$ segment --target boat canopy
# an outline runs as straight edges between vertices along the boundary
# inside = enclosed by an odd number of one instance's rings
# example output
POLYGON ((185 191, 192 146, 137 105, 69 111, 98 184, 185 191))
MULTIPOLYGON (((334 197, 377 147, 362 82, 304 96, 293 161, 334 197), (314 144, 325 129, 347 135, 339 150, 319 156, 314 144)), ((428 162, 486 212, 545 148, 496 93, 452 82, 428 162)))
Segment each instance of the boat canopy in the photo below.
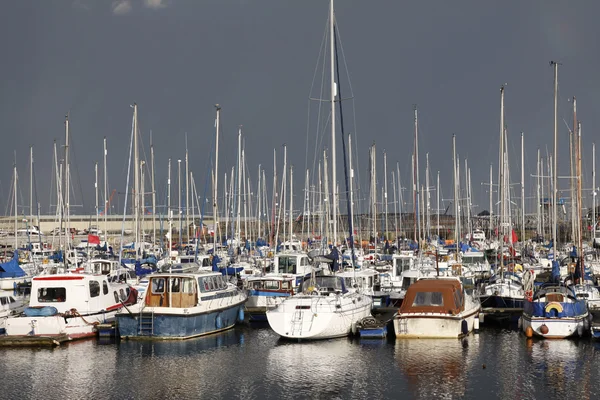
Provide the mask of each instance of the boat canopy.
POLYGON ((18 259, 18 252, 15 250, 13 254, 13 258, 9 261, 4 263, 0 263, 0 278, 13 278, 22 277, 26 275, 25 271, 19 266, 18 259))
POLYGON ((452 315, 458 314, 464 310, 464 299, 461 282, 453 279, 421 279, 409 286, 403 302, 400 308, 400 313, 446 313, 452 315))

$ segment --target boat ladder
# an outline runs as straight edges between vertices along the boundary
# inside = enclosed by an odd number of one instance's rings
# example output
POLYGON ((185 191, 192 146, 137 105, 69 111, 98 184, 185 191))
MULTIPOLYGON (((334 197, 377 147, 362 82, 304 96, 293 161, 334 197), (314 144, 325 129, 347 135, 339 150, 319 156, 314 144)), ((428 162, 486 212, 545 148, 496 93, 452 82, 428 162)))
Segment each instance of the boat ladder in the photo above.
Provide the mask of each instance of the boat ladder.
POLYGON ((139 323, 138 334, 141 336, 153 336, 154 332, 153 333, 154 323, 154 311, 148 312, 143 312, 143 308, 139 314, 139 323))
POLYGON ((400 334, 408 334, 408 319, 406 318, 400 318, 398 322, 398 329, 400 334))
POLYGON ((294 333, 301 334, 302 332, 303 318, 303 314, 301 310, 296 310, 293 315, 291 322, 291 334, 296 334, 294 333))

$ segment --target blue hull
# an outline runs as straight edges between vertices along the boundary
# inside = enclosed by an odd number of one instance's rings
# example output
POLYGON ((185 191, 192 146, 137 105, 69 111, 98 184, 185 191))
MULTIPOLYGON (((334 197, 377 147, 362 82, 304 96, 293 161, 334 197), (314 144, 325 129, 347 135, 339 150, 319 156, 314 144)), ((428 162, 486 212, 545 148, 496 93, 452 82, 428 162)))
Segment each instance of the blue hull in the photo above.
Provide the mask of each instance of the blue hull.
POLYGON ((387 328, 388 327, 384 326, 383 327, 375 328, 366 328, 360 329, 359 333, 361 338, 383 338, 387 337, 387 328))
POLYGON ((143 319, 140 324, 139 315, 132 317, 128 314, 120 314, 116 317, 120 337, 125 338, 179 339, 185 339, 205 335, 222 331, 232 328, 236 323, 243 312, 243 302, 228 309, 198 314, 177 315, 169 314, 162 314, 156 310, 152 318, 150 313, 143 314, 143 319))

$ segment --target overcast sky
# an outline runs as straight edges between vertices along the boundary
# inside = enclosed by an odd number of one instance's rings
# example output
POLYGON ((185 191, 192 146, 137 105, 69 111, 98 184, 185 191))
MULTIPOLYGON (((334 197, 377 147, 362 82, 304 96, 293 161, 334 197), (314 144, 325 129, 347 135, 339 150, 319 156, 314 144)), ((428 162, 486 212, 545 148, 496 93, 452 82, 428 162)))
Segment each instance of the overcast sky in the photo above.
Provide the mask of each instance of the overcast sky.
MULTIPOLYGON (((327 20, 328 0, 283 1, 279 0, 135 0, 113 1, 76 0, 46 1, 20 0, 0 4, 0 44, 3 52, 0 67, 0 188, 2 212, 6 211, 15 152, 20 178, 20 206, 29 204, 28 147, 34 144, 37 197, 45 214, 55 201, 51 196, 53 139, 64 145, 64 115, 70 112, 75 203, 85 205, 72 213, 92 212, 94 205, 94 161, 102 162, 102 138, 107 136, 109 151, 109 188, 124 192, 133 101, 139 105, 139 120, 147 156, 151 130, 155 147, 159 203, 164 204, 167 158, 184 159, 186 132, 197 189, 202 194, 207 174, 207 159, 214 137, 214 103, 222 104, 222 134, 219 175, 229 172, 236 159, 237 127, 243 125, 248 165, 255 183, 258 164, 264 165, 271 183, 273 148, 277 149, 281 169, 281 146, 286 143, 295 169, 296 204, 300 204, 304 168, 311 167, 314 153, 330 143, 315 144, 316 133, 310 128, 307 151, 308 100, 327 20)), ((404 186, 409 187, 413 124, 412 106, 419 104, 421 180, 424 176, 425 153, 429 153, 432 175, 441 170, 444 198, 451 198, 451 137, 455 132, 462 165, 466 156, 472 171, 475 210, 488 209, 486 186, 491 162, 497 174, 500 84, 506 83, 506 107, 512 182, 520 179, 520 131, 526 132, 526 176, 535 173, 536 149, 552 152, 553 106, 553 73, 548 61, 560 60, 559 81, 560 143, 566 147, 568 134, 564 121, 572 125, 571 96, 578 96, 578 116, 583 126, 586 188, 591 186, 591 143, 595 140, 599 114, 598 46, 600 2, 589 0, 571 2, 547 0, 470 1, 337 1, 336 15, 354 98, 353 106, 348 102, 348 128, 355 136, 360 174, 366 188, 368 146, 376 142, 380 175, 383 150, 387 152, 390 172, 399 161, 404 186)), ((568 174, 568 153, 559 153, 561 175, 568 174)), ((350 89, 342 83, 343 97, 350 97, 350 89)), ((115 201, 122 210, 122 193, 115 201)), ((527 188, 527 195, 534 195, 534 186, 527 188)))

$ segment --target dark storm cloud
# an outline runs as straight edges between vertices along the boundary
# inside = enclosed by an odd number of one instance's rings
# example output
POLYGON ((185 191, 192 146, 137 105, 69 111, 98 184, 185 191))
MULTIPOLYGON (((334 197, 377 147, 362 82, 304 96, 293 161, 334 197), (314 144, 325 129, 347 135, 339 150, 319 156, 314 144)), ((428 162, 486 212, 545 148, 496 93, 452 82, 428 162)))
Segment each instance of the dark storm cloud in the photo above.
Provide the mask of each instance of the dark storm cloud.
MULTIPOLYGON (((290 160, 299 176, 307 158, 311 167, 315 132, 309 132, 309 150, 306 156, 307 101, 328 11, 327 1, 225 1, 210 0, 37 1, 3 2, 0 15, 0 43, 4 53, 0 64, 1 200, 5 210, 15 150, 21 182, 22 204, 28 204, 28 146, 34 145, 38 198, 45 213, 55 201, 51 196, 53 139, 64 142, 63 115, 70 113, 76 204, 85 204, 85 213, 93 210, 95 161, 102 162, 102 137, 107 136, 109 149, 109 185, 124 193, 133 101, 138 103, 146 155, 151 129, 156 153, 157 186, 163 191, 168 158, 183 159, 186 132, 190 151, 190 162, 200 194, 206 179, 206 167, 214 133, 214 103, 223 106, 223 136, 221 144, 220 177, 234 165, 237 125, 243 125, 248 163, 254 182, 258 163, 266 167, 270 178, 273 147, 280 153, 282 143, 288 144, 290 160)), ((489 163, 497 163, 500 85, 506 82, 506 115, 512 160, 511 175, 513 182, 520 178, 519 134, 525 131, 527 175, 535 172, 535 149, 552 150, 552 71, 547 62, 554 59, 563 63, 559 72, 561 145, 566 146, 567 131, 562 119, 571 125, 569 96, 577 96, 584 137, 584 161, 589 168, 595 128, 598 124, 597 38, 600 32, 595 20, 600 7, 598 2, 526 1, 483 2, 473 1, 337 1, 336 12, 355 99, 356 126, 351 126, 359 150, 361 178, 366 176, 368 146, 375 140, 380 164, 383 150, 387 151, 390 172, 399 161, 403 180, 409 186, 413 104, 419 104, 421 165, 424 170, 425 153, 429 153, 433 177, 441 170, 444 198, 451 197, 451 136, 456 132, 461 165, 468 156, 476 204, 487 209, 486 190, 480 183, 488 180, 489 163)), ((559 155, 560 171, 568 171, 567 152, 559 155)), ((591 175, 589 169, 584 173, 589 187, 591 175)))

